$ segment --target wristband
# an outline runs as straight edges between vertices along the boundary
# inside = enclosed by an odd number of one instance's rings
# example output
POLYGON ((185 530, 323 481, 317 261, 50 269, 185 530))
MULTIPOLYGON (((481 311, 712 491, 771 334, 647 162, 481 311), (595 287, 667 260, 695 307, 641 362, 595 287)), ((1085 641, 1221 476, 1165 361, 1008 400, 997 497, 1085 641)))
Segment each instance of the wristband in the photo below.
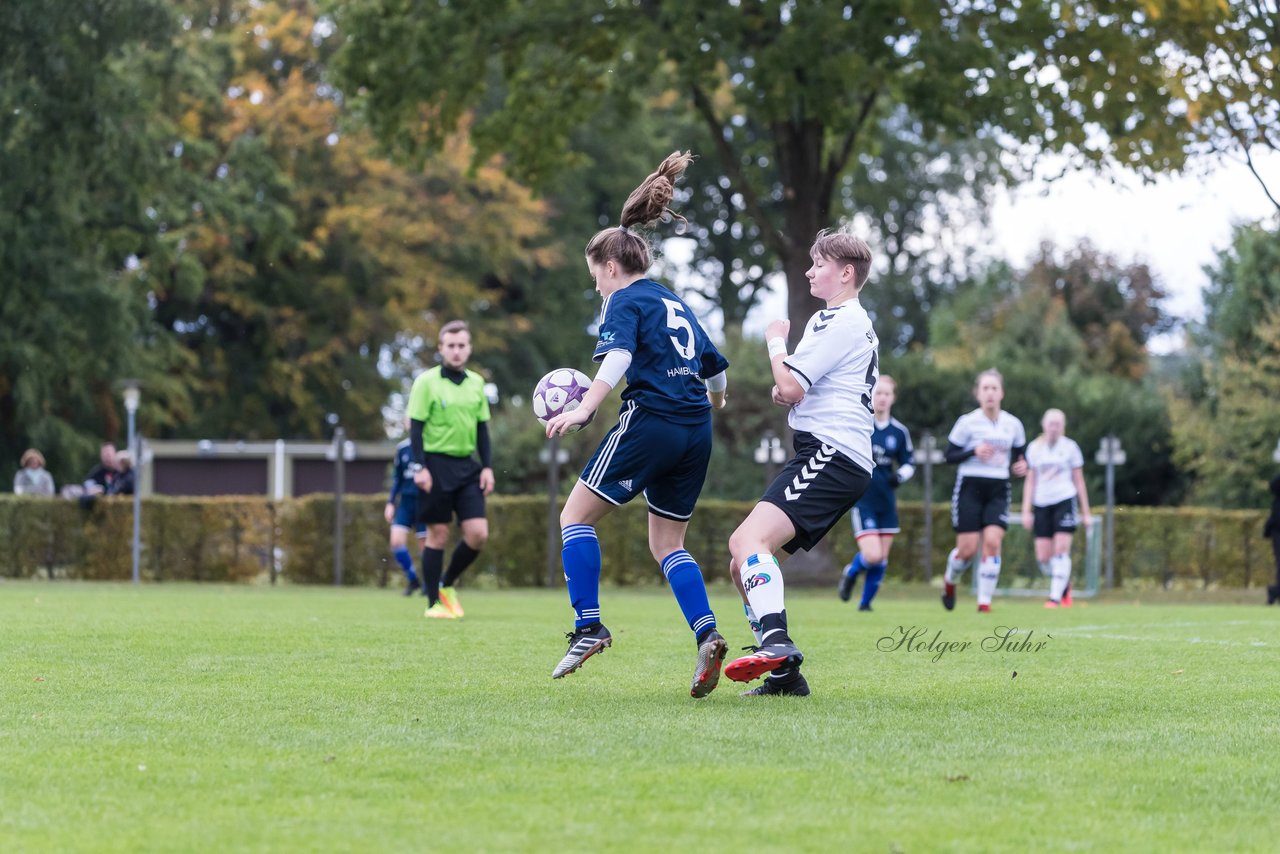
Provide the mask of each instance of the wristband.
POLYGON ((785 339, 778 337, 768 339, 767 344, 768 352, 770 360, 780 355, 784 356, 788 355, 788 353, 785 339))

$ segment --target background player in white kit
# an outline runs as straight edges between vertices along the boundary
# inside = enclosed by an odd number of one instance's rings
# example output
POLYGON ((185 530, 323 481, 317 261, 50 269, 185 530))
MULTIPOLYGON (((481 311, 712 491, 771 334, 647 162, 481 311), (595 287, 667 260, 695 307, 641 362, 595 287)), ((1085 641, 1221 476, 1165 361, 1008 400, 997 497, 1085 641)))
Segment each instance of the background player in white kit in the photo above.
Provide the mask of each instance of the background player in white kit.
POLYGON ((847 233, 820 231, 810 251, 813 263, 807 273, 811 294, 827 304, 810 318, 794 354, 786 353, 787 320, 774 320, 765 331, 774 382, 773 402, 791 407, 787 422, 794 430, 795 455, 730 539, 731 572, 742 593, 753 631, 760 626, 756 652, 725 665, 725 676, 744 683, 769 673, 766 682, 746 695, 809 695, 810 689, 798 670, 803 657, 789 636, 783 594, 783 578, 775 552, 812 548, 859 499, 872 479, 872 392, 878 373, 878 342, 869 317, 857 300, 870 271, 871 253, 865 242, 847 233))
POLYGON ((1027 472, 1025 430, 1020 420, 1001 409, 1004 392, 1002 375, 994 368, 978 374, 975 390, 979 408, 960 417, 951 430, 945 455, 947 462, 960 464, 952 499, 952 523, 957 535, 956 546, 949 555, 944 578, 943 606, 948 610, 954 609, 956 582, 982 545, 982 560, 978 569, 978 611, 987 612, 999 578, 1003 536, 1007 528, 1010 499, 1010 473, 1021 477, 1027 472))
POLYGON ((1028 468, 1022 503, 1023 526, 1034 532, 1035 555, 1042 572, 1050 576, 1050 595, 1045 608, 1070 607, 1071 546, 1074 532, 1080 519, 1088 526, 1090 519, 1089 503, 1083 476, 1083 455, 1077 443, 1065 436, 1065 414, 1060 410, 1051 408, 1045 412, 1041 424, 1043 433, 1028 446, 1026 457, 1028 468))

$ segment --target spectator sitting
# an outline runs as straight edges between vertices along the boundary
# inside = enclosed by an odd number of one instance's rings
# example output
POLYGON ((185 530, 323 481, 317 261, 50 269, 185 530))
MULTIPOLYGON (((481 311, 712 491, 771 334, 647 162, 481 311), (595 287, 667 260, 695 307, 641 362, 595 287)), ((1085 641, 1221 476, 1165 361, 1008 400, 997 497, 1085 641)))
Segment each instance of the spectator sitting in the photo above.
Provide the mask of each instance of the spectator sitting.
POLYGON ((117 471, 116 475, 107 489, 107 495, 133 495, 135 488, 135 471, 132 466, 132 455, 127 451, 121 451, 116 454, 117 471))
POLYGON ((55 485, 52 476, 45 468, 45 460, 40 451, 30 447, 21 457, 21 467, 14 475, 13 492, 18 495, 53 496, 55 492, 55 485))
POLYGON ((117 452, 113 442, 104 442, 100 449, 100 463, 91 470, 84 481, 85 494, 90 496, 108 493, 113 482, 118 475, 117 466, 117 452))

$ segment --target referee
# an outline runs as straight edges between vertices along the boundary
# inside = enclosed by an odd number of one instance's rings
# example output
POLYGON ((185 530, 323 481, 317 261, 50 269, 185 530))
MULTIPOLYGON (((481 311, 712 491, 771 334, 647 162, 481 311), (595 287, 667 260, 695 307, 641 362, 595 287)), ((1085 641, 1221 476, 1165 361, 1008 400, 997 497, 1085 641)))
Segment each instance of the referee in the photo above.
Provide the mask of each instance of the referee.
POLYGON ((457 619, 464 614, 453 586, 461 574, 473 563, 489 537, 484 498, 494 490, 489 430, 490 411, 482 376, 465 368, 472 351, 470 331, 465 321, 454 320, 441 327, 438 346, 443 364, 420 374, 413 383, 408 407, 415 482, 419 490, 417 521, 428 526, 422 558, 423 593, 430 600, 424 616, 436 619, 457 619), (443 557, 450 523, 456 514, 463 538, 456 547, 442 580, 443 557))

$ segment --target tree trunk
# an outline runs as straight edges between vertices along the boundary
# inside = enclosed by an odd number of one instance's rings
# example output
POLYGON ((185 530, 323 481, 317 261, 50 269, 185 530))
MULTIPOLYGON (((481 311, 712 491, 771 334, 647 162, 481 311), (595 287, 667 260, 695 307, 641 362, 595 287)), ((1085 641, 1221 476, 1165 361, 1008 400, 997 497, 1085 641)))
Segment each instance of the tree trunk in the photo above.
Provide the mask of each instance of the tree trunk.
POLYGON ((781 123, 773 128, 779 167, 786 194, 784 198, 784 234, 788 250, 781 260, 788 287, 788 317, 792 322, 788 344, 792 351, 801 338, 808 318, 824 304, 810 295, 806 272, 811 264, 809 250, 818 231, 837 224, 828 221, 831 203, 829 193, 823 193, 823 126, 816 121, 781 123))

